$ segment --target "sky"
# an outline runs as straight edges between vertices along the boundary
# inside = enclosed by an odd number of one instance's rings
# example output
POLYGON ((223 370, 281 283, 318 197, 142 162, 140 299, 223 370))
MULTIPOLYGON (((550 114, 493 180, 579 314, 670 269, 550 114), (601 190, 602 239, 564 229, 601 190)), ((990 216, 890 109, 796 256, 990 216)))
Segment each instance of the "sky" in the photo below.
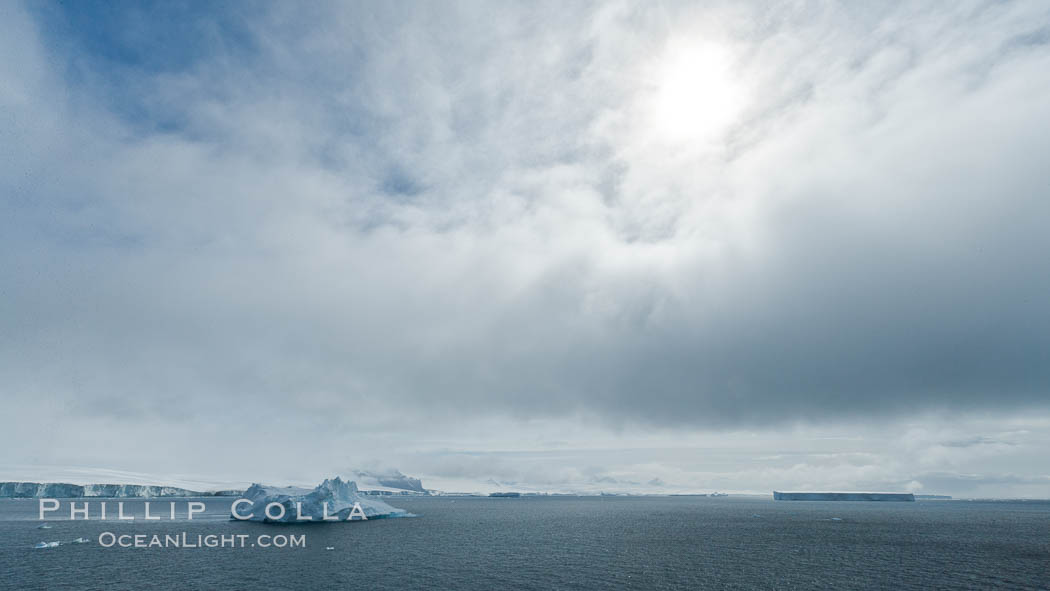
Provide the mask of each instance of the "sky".
POLYGON ((0 3, 0 398, 0 479, 141 479, 166 482, 307 484, 357 469, 399 469, 440 490, 679 492, 802 490, 898 490, 969 497, 1050 497, 1050 143, 1050 5, 1042 2, 847 3, 791 2, 425 3, 0 3))

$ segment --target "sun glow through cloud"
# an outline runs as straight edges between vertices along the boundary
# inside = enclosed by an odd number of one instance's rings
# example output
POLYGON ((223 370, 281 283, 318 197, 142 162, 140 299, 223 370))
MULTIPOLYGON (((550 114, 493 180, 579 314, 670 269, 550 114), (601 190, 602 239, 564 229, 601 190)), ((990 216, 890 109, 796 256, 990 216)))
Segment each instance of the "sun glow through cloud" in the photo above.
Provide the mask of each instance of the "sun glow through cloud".
POLYGON ((652 106, 655 130, 662 139, 678 142, 712 142, 717 140, 737 118, 745 95, 731 69, 732 57, 728 50, 716 43, 690 46, 671 46, 657 67, 656 90, 652 106))

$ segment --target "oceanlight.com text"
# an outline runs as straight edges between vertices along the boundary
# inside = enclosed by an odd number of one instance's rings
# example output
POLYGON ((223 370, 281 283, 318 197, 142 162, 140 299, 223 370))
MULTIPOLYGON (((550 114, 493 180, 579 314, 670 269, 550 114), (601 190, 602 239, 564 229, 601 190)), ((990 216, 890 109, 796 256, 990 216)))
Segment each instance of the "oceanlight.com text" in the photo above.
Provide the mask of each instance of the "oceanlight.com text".
POLYGON ((306 534, 261 534, 254 536, 247 534, 190 534, 186 532, 167 534, 122 534, 107 531, 100 534, 98 538, 99 545, 106 548, 182 548, 186 549, 207 548, 306 548, 306 534))

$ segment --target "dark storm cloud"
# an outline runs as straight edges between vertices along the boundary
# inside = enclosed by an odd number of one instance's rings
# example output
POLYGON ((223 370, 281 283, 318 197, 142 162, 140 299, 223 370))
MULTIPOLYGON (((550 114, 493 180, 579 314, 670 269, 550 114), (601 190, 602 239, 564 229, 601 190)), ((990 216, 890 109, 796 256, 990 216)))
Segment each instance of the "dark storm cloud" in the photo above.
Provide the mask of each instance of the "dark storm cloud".
MULTIPOLYGON (((587 7, 566 14, 520 8, 386 9, 338 6, 318 14, 289 14, 279 6, 238 18, 235 47, 214 43, 176 60, 115 65, 105 35, 55 44, 50 17, 5 7, 2 175, 0 361, 6 397, 57 414, 206 421, 210 404, 238 407, 245 416, 340 430, 354 413, 418 418, 507 414, 523 418, 575 413, 604 420, 719 427, 842 417, 893 416, 921 410, 1044 407, 1050 380, 1049 172, 1050 58, 1040 4, 988 4, 934 12, 811 7, 801 11, 715 8, 730 32, 683 24, 706 21, 686 7, 663 15, 642 6, 587 7), (708 40, 728 47, 743 103, 712 150, 649 134, 653 72, 669 40, 708 40)), ((121 48, 151 37, 122 35, 121 48)))

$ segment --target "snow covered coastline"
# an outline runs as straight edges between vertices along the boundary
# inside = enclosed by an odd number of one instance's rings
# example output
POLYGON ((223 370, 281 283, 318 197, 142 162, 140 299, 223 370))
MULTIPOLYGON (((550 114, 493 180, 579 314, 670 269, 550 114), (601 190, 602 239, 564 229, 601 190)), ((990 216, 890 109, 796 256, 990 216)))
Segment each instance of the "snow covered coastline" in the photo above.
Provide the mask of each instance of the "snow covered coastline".
POLYGON ((82 498, 86 497, 129 498, 181 497, 226 496, 238 494, 240 491, 203 492, 168 486, 129 484, 89 484, 83 485, 64 483, 7 482, 0 482, 0 498, 82 498))

